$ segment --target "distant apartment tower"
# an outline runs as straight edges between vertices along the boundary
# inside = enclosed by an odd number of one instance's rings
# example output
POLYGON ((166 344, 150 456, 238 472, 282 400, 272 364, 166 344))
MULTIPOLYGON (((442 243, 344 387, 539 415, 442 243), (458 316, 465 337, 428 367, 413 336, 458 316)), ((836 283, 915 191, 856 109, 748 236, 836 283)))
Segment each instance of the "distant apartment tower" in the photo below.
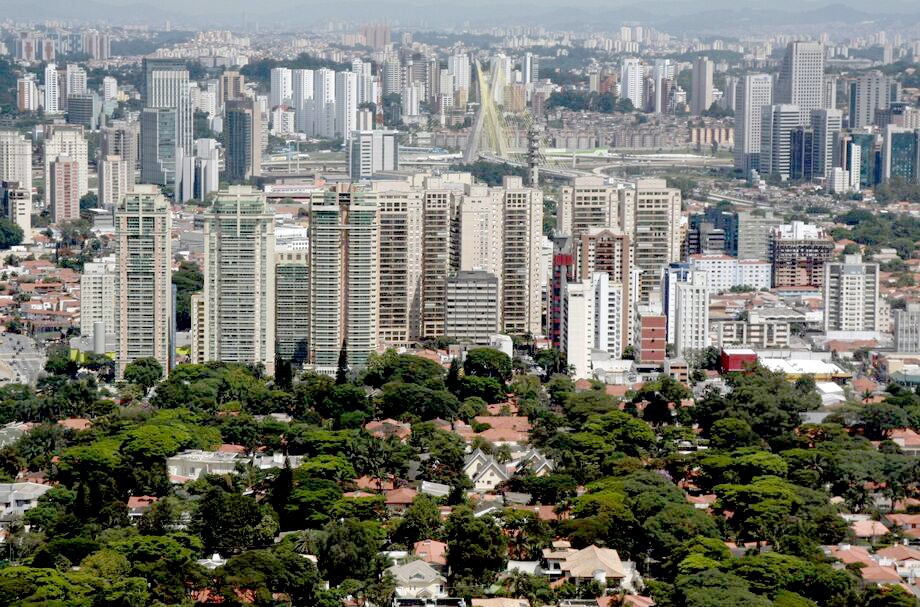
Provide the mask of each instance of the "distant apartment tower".
POLYGON ((643 84, 644 80, 643 68, 639 59, 634 57, 628 57, 623 59, 620 76, 620 86, 619 97, 630 100, 634 108, 643 108, 643 84))
POLYGON ((804 114, 802 118, 807 118, 811 111, 824 108, 824 67, 825 55, 823 45, 817 42, 797 41, 788 43, 776 84, 775 103, 797 106, 804 114))
POLYGON ((460 343, 476 346, 489 346, 490 337, 499 332, 498 281, 494 275, 481 271, 472 272, 460 272, 447 279, 444 318, 444 335, 456 340, 460 343))
POLYGON ((894 323, 895 347, 897 352, 914 353, 920 353, 920 304, 916 303, 908 303, 905 310, 894 310, 894 323))
POLYGON ((691 114, 698 116, 709 110, 713 100, 713 80, 714 66, 713 62, 706 57, 700 57, 694 63, 692 74, 691 114))
POLYGON ((345 141, 349 140, 356 127, 357 105, 357 75, 349 71, 335 73, 335 135, 342 137, 345 141))
POLYGON ((32 187, 32 149, 31 142, 19 132, 11 130, 0 130, 0 181, 17 182, 20 187, 31 193, 32 187))
POLYGON ((144 58, 143 63, 145 78, 145 107, 150 108, 174 109, 176 117, 176 145, 188 153, 192 153, 193 131, 193 114, 190 93, 188 69, 183 59, 144 58))
POLYGON ((575 177, 570 185, 562 186, 559 191, 559 206, 557 224, 559 233, 577 238, 591 228, 617 228, 626 229, 621 218, 621 197, 624 191, 606 183, 605 178, 593 176, 575 177))
POLYGON ((44 112, 47 114, 57 114, 63 111, 61 104, 62 102, 58 72, 57 67, 54 63, 49 63, 44 70, 44 112))
POLYGON ((99 164, 99 190, 98 201, 101 208, 114 209, 125 194, 133 189, 135 184, 135 174, 134 167, 117 155, 104 157, 99 164))
POLYGON ((586 379, 591 377, 591 354, 594 343, 595 325, 595 310, 594 291, 590 277, 568 284, 563 298, 560 349, 565 356, 567 364, 572 367, 574 377, 578 379, 586 379))
POLYGON ((221 74, 219 83, 220 85, 220 101, 222 103, 242 97, 245 91, 245 77, 239 71, 233 70, 226 70, 221 74))
POLYGON ((103 101, 109 102, 110 101, 116 101, 118 97, 118 83, 117 79, 111 76, 105 76, 103 79, 103 84, 102 88, 103 94, 103 101))
POLYGON ((85 263, 80 282, 80 331, 83 336, 93 336, 96 323, 101 323, 107 333, 115 333, 115 312, 117 265, 114 257, 85 263))
POLYGON ((262 140, 262 131, 264 127, 260 110, 257 104, 251 99, 227 101, 224 129, 226 151, 225 158, 225 174, 227 179, 232 182, 240 182, 245 181, 261 174, 262 140))
POLYGON ((652 290, 660 283, 660 273, 668 264, 679 260, 681 253, 681 236, 680 232, 681 212, 681 194, 679 189, 668 187, 665 179, 640 179, 635 183, 634 220, 635 266, 642 271, 639 286, 639 304, 646 305, 650 303, 652 290))
POLYGON ((307 361, 309 345, 309 308, 310 304, 309 259, 309 251, 278 248, 276 252, 275 279, 275 345, 278 358, 293 363, 297 368, 307 361))
POLYGON ((357 180, 371 178, 376 173, 384 171, 395 171, 399 169, 399 154, 398 131, 384 130, 360 130, 353 131, 348 146, 348 157, 349 177, 353 180, 357 180))
POLYGON ((101 128, 101 143, 100 154, 103 158, 107 156, 120 156, 127 164, 132 172, 137 168, 139 159, 140 127, 139 122, 114 121, 109 125, 101 128))
POLYGON ((250 186, 231 186, 226 190, 219 191, 205 220, 204 283, 203 293, 207 339, 203 360, 261 365, 269 376, 274 375, 275 357, 275 253, 274 216, 267 210, 264 194, 250 186))
POLYGON ((140 149, 140 182, 172 187, 176 185, 176 167, 178 143, 177 118, 177 110, 170 108, 144 108, 141 114, 140 149))
POLYGON ((773 264, 773 287, 799 287, 804 286, 823 287, 825 275, 825 263, 833 257, 834 241, 821 227, 794 220, 792 223, 775 227, 772 231, 770 244, 771 248, 770 258, 773 264))
POLYGON ((879 265, 875 263, 863 263, 861 254, 845 255, 843 262, 828 262, 825 266, 824 305, 824 331, 869 332, 879 331, 879 265))
MULTIPOLYGON (((43 172, 45 183, 50 183, 50 166, 53 160, 60 156, 66 156, 78 163, 78 199, 88 192, 88 145, 84 135, 83 126, 53 124, 45 125, 43 142, 44 154, 44 168, 43 172)), ((51 204, 49 186, 44 188, 46 206, 51 204)))
POLYGON ((174 312, 171 278, 172 253, 171 215, 168 201, 154 184, 137 185, 121 199, 115 215, 116 227, 116 260, 115 323, 117 376, 122 377, 128 364, 141 358, 155 358, 165 370, 170 366, 170 330, 174 312))
POLYGON ((675 352, 678 357, 685 356, 691 352, 699 352, 708 346, 709 320, 709 293, 708 274, 704 271, 694 271, 689 281, 676 283, 675 338, 675 352))
POLYGON ((20 227, 23 232, 23 242, 30 243, 32 239, 31 217, 33 208, 31 191, 21 187, 18 182, 0 181, 0 215, 20 227))
POLYGON ((735 169, 740 170, 746 176, 753 170, 758 170, 761 148, 762 108, 772 104, 772 77, 767 74, 749 74, 744 76, 738 81, 736 94, 735 131, 734 164, 735 169))
MULTIPOLYGON (((900 93, 900 84, 893 77, 887 76, 876 70, 862 74, 854 81, 850 83, 849 94, 849 128, 854 129, 875 124, 876 110, 888 110, 892 104, 899 101, 900 93)), ((886 126, 882 124, 878 126, 886 126)))
POLYGON ((39 100, 39 93, 37 83, 33 75, 17 79, 17 109, 21 112, 34 112, 38 110, 40 106, 39 100))
POLYGON ((270 109, 283 105, 290 105, 292 98, 292 69, 283 67, 271 68, 270 75, 270 109))
POLYGON ((50 164, 49 181, 46 186, 49 190, 52 221, 59 225, 64 222, 75 221, 80 218, 79 172, 80 168, 77 161, 66 156, 59 156, 50 164))
POLYGON ((313 132, 312 120, 314 85, 314 70, 296 69, 292 71, 292 97, 291 106, 295 113, 295 127, 298 132, 309 134, 313 132))

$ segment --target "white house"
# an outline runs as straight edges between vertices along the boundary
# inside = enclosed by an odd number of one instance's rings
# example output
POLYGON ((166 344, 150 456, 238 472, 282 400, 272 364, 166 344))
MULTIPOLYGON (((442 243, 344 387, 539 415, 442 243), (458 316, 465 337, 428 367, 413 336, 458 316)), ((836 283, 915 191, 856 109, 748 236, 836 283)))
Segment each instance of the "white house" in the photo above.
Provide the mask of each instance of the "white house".
POLYGON ((394 565, 387 570, 393 575, 395 583, 395 597, 402 599, 435 599, 447 597, 446 586, 446 578, 430 565, 423 560, 415 560, 402 565, 394 565))

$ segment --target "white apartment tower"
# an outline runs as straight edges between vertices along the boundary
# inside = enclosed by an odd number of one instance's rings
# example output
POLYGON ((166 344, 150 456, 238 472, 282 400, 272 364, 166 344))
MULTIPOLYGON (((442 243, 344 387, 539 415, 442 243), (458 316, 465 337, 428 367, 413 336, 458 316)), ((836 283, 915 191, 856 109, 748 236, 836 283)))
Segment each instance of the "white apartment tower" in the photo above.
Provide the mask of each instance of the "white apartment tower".
POLYGON ((676 313, 674 338, 675 342, 675 352, 677 356, 685 356, 686 352, 700 351, 708 346, 709 320, 709 295, 708 278, 706 272, 696 271, 687 282, 677 282, 676 287, 676 313))
POLYGON ((275 353, 275 253, 274 216, 267 210, 264 194, 250 186, 231 186, 225 191, 219 191, 205 222, 204 287, 203 295, 208 336, 204 360, 262 365, 268 375, 274 375, 275 353))
POLYGON ((156 185, 138 185, 122 199, 116 211, 116 275, 115 300, 116 368, 118 377, 122 377, 127 364, 142 358, 155 358, 166 371, 170 365, 170 328, 173 315, 173 302, 171 278, 171 215, 168 201, 161 193, 156 185))
POLYGON ((874 124, 876 110, 886 110, 890 108, 891 104, 899 101, 899 85, 893 77, 886 76, 879 71, 872 71, 863 74, 850 84, 849 99, 849 128, 854 129, 874 124))
POLYGON ((759 169, 759 164, 761 145, 762 107, 772 105, 772 78, 767 74, 749 74, 742 77, 737 84, 736 99, 734 155, 734 167, 746 176, 753 170, 759 169))
POLYGON ((668 187, 665 179, 639 179, 635 185, 634 212, 634 224, 633 233, 636 268, 642 271, 639 285, 639 304, 646 305, 650 304, 652 290, 660 283, 660 273, 668 264, 679 260, 681 253, 681 194, 679 189, 668 187))
POLYGON ((54 63, 49 63, 44 70, 44 110, 46 114, 57 114, 62 112, 61 96, 58 72, 57 67, 54 63))
POLYGON ((295 112, 295 126, 298 132, 312 134, 313 130, 312 120, 314 87, 314 71, 305 69, 294 69, 292 73, 292 106, 295 112))
POLYGON ((331 138, 335 136, 336 99, 335 92, 336 76, 334 71, 323 68, 314 71, 314 83, 312 121, 308 117, 307 122, 312 122, 313 128, 311 135, 319 137, 331 138))
POLYGON ((879 265, 875 263, 863 263, 861 254, 845 255, 843 262, 829 262, 825 264, 824 297, 824 308, 825 312, 824 327, 825 332, 873 332, 879 330, 879 265))
POLYGON ((82 335, 87 336, 94 335, 94 327, 96 323, 102 323, 105 331, 113 334, 115 330, 115 312, 117 265, 116 260, 113 256, 84 264, 84 268, 80 282, 80 330, 82 335))
POLYGON ((335 134, 348 141, 356 127, 357 103, 357 75, 352 72, 336 72, 335 77, 335 134))
POLYGON ((621 67, 619 98, 628 98, 632 103, 633 107, 640 108, 643 106, 643 68, 639 59, 634 57, 628 57, 623 59, 621 67))
POLYGON ((292 101, 292 70, 284 67, 277 67, 270 70, 270 109, 283 105, 290 105, 292 101))
POLYGON ((0 130, 0 181, 11 182, 17 182, 20 187, 31 193, 32 189, 32 149, 31 142, 19 132, 11 130, 0 130))
POLYGON ((133 165, 116 155, 105 156, 99 164, 99 205, 104 208, 115 208, 125 194, 134 188, 135 182, 135 173, 133 165))

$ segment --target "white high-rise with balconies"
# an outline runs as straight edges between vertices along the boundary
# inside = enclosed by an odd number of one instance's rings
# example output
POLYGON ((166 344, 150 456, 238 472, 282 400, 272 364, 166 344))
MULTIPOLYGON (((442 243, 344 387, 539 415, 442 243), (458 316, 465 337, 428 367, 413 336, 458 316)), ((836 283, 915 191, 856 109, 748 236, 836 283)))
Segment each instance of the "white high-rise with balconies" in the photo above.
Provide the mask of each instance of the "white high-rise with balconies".
POLYGON ((335 134, 348 142, 356 126, 357 104, 357 75, 352 72, 336 72, 335 77, 335 134))
POLYGON ((51 163, 61 156, 66 156, 78 163, 78 174, 77 178, 78 192, 77 199, 88 193, 88 146, 82 125, 72 125, 50 124, 45 126, 44 133, 44 169, 43 173, 45 181, 44 198, 47 205, 51 204, 51 189, 47 186, 51 181, 51 163))
POLYGON ((292 100, 292 69, 283 67, 277 67, 270 70, 270 109, 283 105, 290 105, 292 100))
POLYGON ((864 263, 860 254, 845 255, 843 262, 829 262, 825 264, 824 295, 824 332, 845 332, 850 333, 873 332, 879 330, 879 265, 875 263, 864 263))
POLYGON ((313 70, 301 69, 292 70, 292 106, 295 113, 295 126, 298 132, 312 134, 313 130, 312 116, 313 117, 314 74, 313 70))
POLYGON ((674 338, 675 352, 677 356, 684 356, 689 352, 698 352, 708 347, 709 321, 709 292, 708 277, 706 271, 695 271, 687 282, 677 282, 676 287, 676 313, 674 338))
POLYGON ((623 59, 621 67, 619 97, 629 99, 634 108, 642 108, 643 104, 643 67, 639 59, 634 57, 628 57, 623 59))
POLYGON ((307 118, 308 123, 312 122, 313 128, 310 134, 318 137, 333 138, 335 134, 336 100, 336 92, 335 87, 336 81, 335 72, 325 68, 313 71, 314 87, 311 118, 307 118))
POLYGON ((0 130, 0 182, 17 182, 21 188, 31 193, 32 189, 32 148, 31 143, 23 134, 13 130, 0 130))
POLYGON ((44 70, 44 110, 45 114, 57 114, 62 112, 61 96, 59 78, 57 67, 54 63, 49 63, 44 70))
POLYGON ((128 191, 132 190, 135 184, 135 173, 133 165, 117 155, 113 155, 104 157, 99 164, 99 187, 98 204, 104 208, 114 208, 128 191))

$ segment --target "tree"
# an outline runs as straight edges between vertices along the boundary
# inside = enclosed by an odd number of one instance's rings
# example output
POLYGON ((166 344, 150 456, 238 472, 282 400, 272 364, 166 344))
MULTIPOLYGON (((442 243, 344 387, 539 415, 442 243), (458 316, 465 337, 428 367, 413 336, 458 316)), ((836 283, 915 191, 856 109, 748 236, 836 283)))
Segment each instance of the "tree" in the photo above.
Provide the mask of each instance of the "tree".
POLYGON ((188 331, 191 326, 191 306, 190 302, 192 294, 200 291, 203 287, 204 277, 196 263, 183 261, 176 272, 172 276, 172 282, 176 287, 176 327, 178 331, 188 331))
POLYGON ((159 362, 154 358, 144 358, 133 361, 125 367, 124 380, 142 386, 147 392, 163 378, 163 369, 159 362))
POLYGON ((490 377, 499 381, 502 385, 511 378, 512 370, 512 362, 510 357, 501 351, 489 348, 477 348, 469 351, 464 362, 464 374, 485 377, 490 377))
POLYGON ((325 529, 327 534, 322 545, 318 560, 324 579, 335 587, 347 578, 361 579, 377 579, 384 567, 384 562, 379 552, 382 541, 382 531, 377 523, 359 521, 354 519, 347 519, 329 523, 325 529))
POLYGON ((335 381, 336 385, 341 385, 347 382, 347 378, 349 369, 348 361, 347 348, 346 342, 343 340, 338 359, 335 381))
POLYGON ((14 246, 20 245, 24 237, 22 228, 13 222, 5 218, 0 220, 0 250, 7 250, 14 246))
POLYGON ((200 536, 208 551, 226 554, 239 552, 256 542, 270 540, 261 533, 263 520, 266 515, 252 498, 233 491, 228 491, 218 486, 212 486, 206 492, 199 503, 198 507, 192 518, 192 527, 200 536))
POLYGON ((492 516, 487 514, 477 518, 468 506, 458 506, 449 516, 445 525, 445 540, 448 546, 447 559, 451 574, 451 580, 473 578, 485 586, 493 578, 494 574, 503 568, 506 554, 506 539, 492 516))
POLYGON ((709 437, 709 448, 717 450, 724 450, 742 447, 756 444, 758 438, 753 433, 749 423, 741 419, 731 417, 727 417, 716 421, 709 429, 708 433, 709 437))
POLYGON ((504 387, 500 381, 492 377, 483 377, 472 375, 464 376, 460 381, 460 397, 467 399, 474 397, 479 398, 488 403, 495 403, 504 399, 505 395, 504 387))
POLYGON ((904 410, 900 407, 887 403, 866 405, 861 408, 861 415, 866 436, 873 440, 884 440, 888 438, 892 429, 908 427, 908 419, 904 410))
POLYGON ((440 526, 439 512, 437 506, 431 498, 425 495, 419 495, 396 523, 392 538, 395 543, 400 544, 411 550, 416 542, 427 539, 438 539, 440 526))

